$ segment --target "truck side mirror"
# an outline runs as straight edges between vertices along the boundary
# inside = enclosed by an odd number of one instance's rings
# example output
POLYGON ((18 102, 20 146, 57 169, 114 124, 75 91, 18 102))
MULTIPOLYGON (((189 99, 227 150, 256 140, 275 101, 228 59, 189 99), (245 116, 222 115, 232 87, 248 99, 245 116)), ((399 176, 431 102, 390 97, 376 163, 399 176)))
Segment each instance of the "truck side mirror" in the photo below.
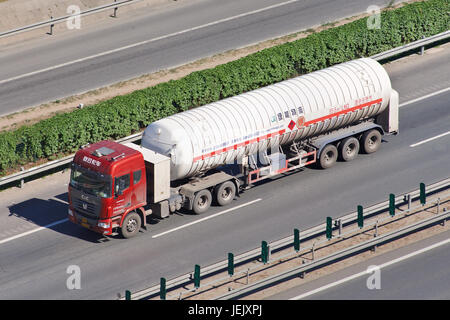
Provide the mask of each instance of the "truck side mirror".
POLYGON ((115 184, 115 197, 117 197, 123 194, 123 185, 124 185, 123 181, 117 181, 119 182, 115 184))

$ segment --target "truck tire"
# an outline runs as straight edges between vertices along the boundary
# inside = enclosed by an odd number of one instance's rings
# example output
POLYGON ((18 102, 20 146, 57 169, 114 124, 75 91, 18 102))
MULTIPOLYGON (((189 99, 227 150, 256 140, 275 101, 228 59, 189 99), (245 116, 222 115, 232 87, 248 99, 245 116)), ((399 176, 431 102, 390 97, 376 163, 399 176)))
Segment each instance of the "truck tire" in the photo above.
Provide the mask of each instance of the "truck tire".
POLYGON ((209 209, 210 206, 212 201, 212 197, 211 192, 207 189, 205 189, 198 192, 197 193, 194 198, 193 206, 193 210, 195 214, 201 214, 205 212, 209 209))
POLYGON ((335 164, 337 160, 338 154, 337 147, 332 144, 328 144, 322 149, 319 160, 319 167, 323 169, 326 169, 331 167, 335 164))
POLYGON ((141 226, 141 219, 139 215, 135 212, 129 212, 123 221, 122 226, 120 229, 121 233, 124 238, 131 238, 138 234, 139 231, 141 226))
POLYGON ((231 181, 226 181, 220 184, 215 188, 214 197, 218 205, 223 206, 230 204, 233 200, 235 196, 236 191, 236 187, 234 183, 231 181))
POLYGON ((349 137, 344 139, 343 139, 339 145, 338 151, 339 153, 339 158, 344 161, 350 161, 356 158, 359 152, 360 146, 358 139, 354 137, 349 137))
POLYGON ((364 153, 368 154, 373 153, 377 151, 381 144, 381 139, 382 141, 381 133, 377 130, 375 128, 364 133, 361 138, 361 146, 364 153))

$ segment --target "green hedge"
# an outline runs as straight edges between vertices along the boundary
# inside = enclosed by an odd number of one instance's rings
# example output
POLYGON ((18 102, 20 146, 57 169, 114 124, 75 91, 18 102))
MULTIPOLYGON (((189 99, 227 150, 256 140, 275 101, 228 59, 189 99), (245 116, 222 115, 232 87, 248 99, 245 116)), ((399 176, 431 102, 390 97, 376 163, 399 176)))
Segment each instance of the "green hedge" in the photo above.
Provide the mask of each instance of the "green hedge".
POLYGON ((210 69, 193 73, 179 80, 171 81, 108 100, 86 108, 69 113, 58 115, 30 126, 25 126, 13 131, 0 133, 0 172, 17 165, 69 152, 74 152, 82 145, 109 138, 117 139, 132 134, 152 122, 172 114, 238 94, 339 63, 365 56, 370 56, 404 44, 448 30, 450 25, 449 14, 449 0, 431 0, 410 4, 398 9, 383 12, 381 18, 381 29, 368 30, 367 25, 367 17, 345 25, 309 35, 305 38, 289 43, 270 48, 229 63, 210 69))

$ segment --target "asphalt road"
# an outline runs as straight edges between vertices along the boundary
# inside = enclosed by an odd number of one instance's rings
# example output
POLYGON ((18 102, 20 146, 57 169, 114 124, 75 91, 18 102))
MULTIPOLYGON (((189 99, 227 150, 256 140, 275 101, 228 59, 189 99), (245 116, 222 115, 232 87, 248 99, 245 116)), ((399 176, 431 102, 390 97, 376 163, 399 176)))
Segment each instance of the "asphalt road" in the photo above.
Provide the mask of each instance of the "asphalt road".
POLYGON ((316 300, 446 300, 450 299, 450 270, 447 265, 450 260, 450 232, 447 231, 437 235, 408 245, 357 264, 303 285, 267 298, 273 300, 301 299, 316 300), (376 266, 378 271, 373 271, 376 266))
MULTIPOLYGON (((101 237, 69 222, 64 222, 51 226, 47 224, 66 218, 67 185, 68 175, 59 173, 41 180, 29 183, 23 190, 11 189, 0 193, 0 299, 115 299, 117 293, 122 293, 126 290, 136 291, 159 282, 160 277, 171 278, 192 270, 195 264, 205 266, 226 258, 228 251, 237 254, 259 246, 262 240, 270 241, 279 239, 292 233, 293 228, 305 229, 324 222, 326 216, 338 217, 354 210, 358 204, 369 205, 386 200, 389 193, 399 194, 417 188, 419 182, 432 183, 450 175, 450 135, 411 148, 416 143, 448 131, 450 91, 448 91, 400 108, 400 135, 387 137, 379 151, 371 155, 362 155, 350 163, 340 163, 326 171, 311 169, 285 176, 246 191, 231 207, 246 204, 257 199, 261 200, 227 213, 177 230, 173 229, 221 212, 223 208, 214 207, 205 215, 177 214, 161 221, 151 221, 150 230, 128 241, 116 237, 102 242, 101 237), (80 267, 81 290, 68 290, 66 285, 69 275, 66 269, 73 264, 80 267), (32 233, 28 233, 40 226, 44 228, 32 233)), ((423 75, 414 72, 403 74, 402 69, 391 75, 412 83, 420 81, 423 75)), ((434 68, 436 76, 445 71, 440 60, 431 59, 428 68, 434 68)), ((428 78, 430 85, 434 83, 433 78, 428 78)), ((405 91, 399 94, 409 94, 405 91)))
POLYGON ((229 50, 242 47, 269 39, 365 12, 370 5, 386 6, 387 0, 245 0, 194 0, 154 12, 144 12, 126 20, 115 19, 100 26, 88 27, 58 35, 44 38, 38 42, 7 48, 0 48, 0 115, 12 113, 33 106, 63 98, 149 73, 183 64, 229 50))

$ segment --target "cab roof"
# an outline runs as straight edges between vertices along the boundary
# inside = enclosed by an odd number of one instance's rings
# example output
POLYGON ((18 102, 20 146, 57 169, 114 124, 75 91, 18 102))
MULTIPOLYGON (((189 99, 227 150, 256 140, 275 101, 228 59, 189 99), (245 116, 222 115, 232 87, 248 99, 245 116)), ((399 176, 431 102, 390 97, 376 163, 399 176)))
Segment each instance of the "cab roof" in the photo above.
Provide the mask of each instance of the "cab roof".
POLYGON ((74 162, 83 166, 103 173, 107 173, 110 167, 119 162, 119 160, 136 157, 142 157, 142 154, 138 151, 114 141, 106 140, 82 147, 76 154, 74 158, 74 162))

